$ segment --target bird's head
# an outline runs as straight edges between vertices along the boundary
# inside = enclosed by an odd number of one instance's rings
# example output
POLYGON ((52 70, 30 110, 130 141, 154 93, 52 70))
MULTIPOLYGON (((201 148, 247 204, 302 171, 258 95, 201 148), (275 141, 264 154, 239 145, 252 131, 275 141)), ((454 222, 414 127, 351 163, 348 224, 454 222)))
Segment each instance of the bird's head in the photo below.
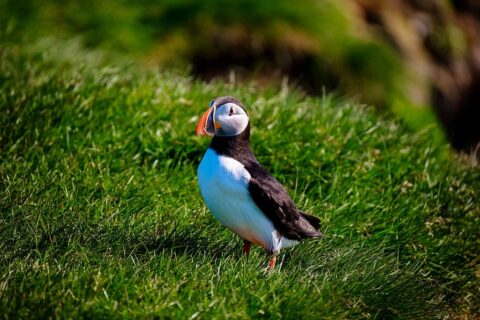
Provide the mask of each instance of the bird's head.
POLYGON ((244 107, 240 101, 233 97, 229 96, 214 98, 210 103, 209 109, 203 114, 198 123, 196 129, 196 135, 204 135, 215 136, 232 137, 241 134, 248 126, 249 122, 249 118, 245 111, 244 107))

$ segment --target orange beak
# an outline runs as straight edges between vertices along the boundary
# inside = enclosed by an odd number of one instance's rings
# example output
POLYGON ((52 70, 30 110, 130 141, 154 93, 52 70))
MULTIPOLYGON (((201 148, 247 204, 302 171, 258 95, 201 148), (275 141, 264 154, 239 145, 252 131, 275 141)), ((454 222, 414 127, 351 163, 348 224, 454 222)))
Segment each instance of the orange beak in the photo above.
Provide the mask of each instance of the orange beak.
POLYGON ((212 135, 215 133, 209 133, 207 130, 208 126, 208 122, 210 115, 213 111, 214 108, 210 108, 205 112, 204 112, 199 121, 196 127, 196 135, 212 135))

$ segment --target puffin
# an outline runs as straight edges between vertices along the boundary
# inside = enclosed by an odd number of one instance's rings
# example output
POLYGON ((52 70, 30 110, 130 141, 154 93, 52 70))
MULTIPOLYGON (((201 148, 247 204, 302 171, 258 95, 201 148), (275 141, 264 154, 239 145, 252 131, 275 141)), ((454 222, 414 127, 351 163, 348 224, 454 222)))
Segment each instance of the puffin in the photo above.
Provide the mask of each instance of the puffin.
POLYGON ((201 117, 196 127, 196 135, 212 136, 212 140, 198 167, 197 173, 198 183, 201 195, 208 209, 223 225, 243 239, 243 254, 248 256, 252 244, 263 247, 270 257, 267 269, 274 269, 276 262, 276 257, 281 249, 293 246, 305 239, 322 237, 320 219, 298 209, 284 187, 265 169, 258 162, 250 146, 250 120, 246 112, 245 106, 237 99, 231 96, 224 96, 212 100, 208 108, 201 117))

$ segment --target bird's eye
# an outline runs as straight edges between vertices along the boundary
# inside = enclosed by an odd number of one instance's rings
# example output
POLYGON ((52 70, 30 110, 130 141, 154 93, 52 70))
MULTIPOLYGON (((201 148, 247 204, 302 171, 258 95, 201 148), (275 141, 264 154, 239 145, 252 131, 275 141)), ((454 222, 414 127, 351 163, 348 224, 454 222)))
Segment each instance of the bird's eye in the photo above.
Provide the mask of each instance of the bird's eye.
POLYGON ((232 116, 234 112, 233 109, 233 107, 230 107, 229 116, 232 116))

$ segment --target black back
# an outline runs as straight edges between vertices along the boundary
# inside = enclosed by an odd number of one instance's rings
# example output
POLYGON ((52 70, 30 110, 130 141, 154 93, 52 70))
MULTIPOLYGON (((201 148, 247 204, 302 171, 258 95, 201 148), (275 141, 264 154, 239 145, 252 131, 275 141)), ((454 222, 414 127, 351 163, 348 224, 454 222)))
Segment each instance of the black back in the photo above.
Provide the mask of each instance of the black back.
POLYGON ((303 212, 297 209, 284 187, 259 164, 250 147, 250 122, 244 131, 239 135, 230 137, 214 136, 211 143, 210 148, 217 152, 218 154, 230 157, 242 163, 251 176, 248 188, 251 195, 255 203, 272 222, 276 229, 284 236, 293 240, 299 240, 312 237, 321 237, 320 226, 320 221, 318 218, 303 212))

